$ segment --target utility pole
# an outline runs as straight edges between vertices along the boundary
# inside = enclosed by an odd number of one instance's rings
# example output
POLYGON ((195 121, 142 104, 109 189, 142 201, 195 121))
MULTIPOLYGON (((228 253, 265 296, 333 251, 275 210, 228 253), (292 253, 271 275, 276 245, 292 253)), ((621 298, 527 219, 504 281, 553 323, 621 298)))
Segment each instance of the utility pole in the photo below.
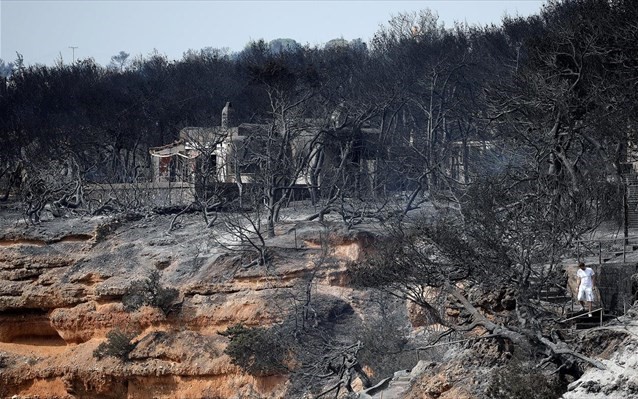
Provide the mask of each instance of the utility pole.
POLYGON ((70 49, 72 49, 72 63, 76 62, 75 61, 74 55, 75 51, 78 47, 79 46, 69 46, 70 49))

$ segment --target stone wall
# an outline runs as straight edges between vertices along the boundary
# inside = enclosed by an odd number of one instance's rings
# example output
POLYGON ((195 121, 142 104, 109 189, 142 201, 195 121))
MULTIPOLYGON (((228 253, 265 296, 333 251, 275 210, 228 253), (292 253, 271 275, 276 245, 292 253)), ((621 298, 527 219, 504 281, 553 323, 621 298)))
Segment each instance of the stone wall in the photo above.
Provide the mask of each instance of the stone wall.
POLYGON ((599 289, 603 306, 608 310, 616 314, 623 314, 632 304, 632 283, 631 276, 636 273, 637 267, 636 263, 605 263, 607 264, 597 265, 594 268, 598 276, 597 285, 599 289))

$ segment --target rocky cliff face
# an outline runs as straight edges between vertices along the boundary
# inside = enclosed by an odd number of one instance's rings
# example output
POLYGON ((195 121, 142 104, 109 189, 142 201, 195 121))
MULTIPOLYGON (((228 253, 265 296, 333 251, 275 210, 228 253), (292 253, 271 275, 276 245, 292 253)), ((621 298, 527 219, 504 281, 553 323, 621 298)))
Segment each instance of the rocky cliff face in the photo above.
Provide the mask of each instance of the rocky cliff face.
POLYGON ((170 217, 130 217, 62 218, 45 222, 38 226, 26 226, 17 214, 6 211, 2 214, 0 237, 0 397, 81 398, 212 398, 283 397, 287 379, 285 375, 251 377, 233 365, 223 351, 229 341, 216 333, 238 323, 248 326, 263 326, 279 321, 291 307, 291 299, 312 275, 315 297, 321 297, 326 310, 346 304, 354 310, 348 317, 356 322, 366 314, 366 294, 347 287, 346 263, 358 258, 369 243, 370 235, 366 233, 345 233, 328 229, 316 222, 282 224, 276 238, 268 242, 272 259, 268 268, 250 262, 250 254, 222 247, 219 242, 225 236, 205 228, 195 216, 182 218, 180 227, 169 234, 170 217), (134 282, 146 280, 153 270, 159 270, 161 286, 177 289, 178 295, 166 311, 148 305, 131 310, 122 303, 134 282), (133 334, 135 347, 125 363, 113 357, 96 358, 93 353, 113 329, 133 334))
POLYGON ((587 369, 582 377, 569 385, 568 390, 563 396, 564 399, 638 399, 638 306, 634 305, 625 315, 609 323, 605 326, 593 329, 586 332, 580 337, 579 346, 583 353, 600 358, 605 367, 604 371, 594 368, 587 369))

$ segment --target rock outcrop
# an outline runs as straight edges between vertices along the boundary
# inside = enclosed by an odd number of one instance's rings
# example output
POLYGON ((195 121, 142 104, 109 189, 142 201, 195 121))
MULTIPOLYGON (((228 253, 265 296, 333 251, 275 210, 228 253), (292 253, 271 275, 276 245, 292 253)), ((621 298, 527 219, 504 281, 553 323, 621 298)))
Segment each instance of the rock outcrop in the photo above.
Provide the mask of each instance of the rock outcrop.
POLYGON ((267 267, 249 263, 251 254, 218 244, 226 238, 221 230, 207 229, 195 215, 183 217, 179 228, 169 234, 170 216, 133 217, 56 218, 36 226, 26 226, 17 214, 4 216, 5 222, 0 230, 0 397, 79 398, 212 398, 283 397, 287 379, 285 375, 254 377, 242 372, 223 352, 228 340, 217 333, 233 325, 266 326, 281 320, 290 309, 292 296, 312 278, 313 292, 327 310, 336 303, 345 303, 353 311, 350 317, 359 321, 366 312, 365 293, 347 287, 346 263, 357 259, 370 243, 371 234, 363 232, 343 232, 310 222, 281 224, 276 237, 267 243, 273 259, 267 267), (163 311, 157 307, 143 306, 130 310, 123 302, 133 283, 147 278, 155 270, 159 272, 161 285, 179 291, 171 307, 163 311), (135 348, 124 362, 113 357, 96 358, 94 352, 112 330, 125 331, 134 336, 135 348))
POLYGON ((582 377, 568 386, 568 392, 563 395, 563 399, 638 399, 638 306, 633 306, 626 315, 603 327, 590 330, 583 333, 580 342, 580 347, 584 352, 602 359, 606 369, 602 370, 592 368, 585 371, 582 377))

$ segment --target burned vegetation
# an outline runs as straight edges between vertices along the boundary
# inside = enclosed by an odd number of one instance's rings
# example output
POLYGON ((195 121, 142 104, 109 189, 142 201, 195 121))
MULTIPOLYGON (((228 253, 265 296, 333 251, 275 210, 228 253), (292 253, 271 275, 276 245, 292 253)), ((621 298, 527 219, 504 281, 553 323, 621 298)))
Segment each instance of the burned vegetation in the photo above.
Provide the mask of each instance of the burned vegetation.
MULTIPOLYGON (((84 305, 81 295, 106 280, 120 278, 100 300, 116 300, 127 321, 143 307, 161 310, 161 321, 148 322, 144 329, 182 322, 180 334, 192 327, 213 337, 210 352, 261 383, 285 376, 284 397, 335 397, 397 389, 402 377, 430 397, 557 397, 590 368, 604 370, 607 356, 631 338, 617 325, 583 335, 569 327, 566 306, 548 300, 547 292, 569 293, 565 263, 582 260, 627 264, 634 272, 616 274, 623 283, 597 311, 602 325, 611 312, 630 309, 637 290, 629 231, 638 223, 636 107, 638 3, 630 1, 569 0, 548 2, 536 16, 504 18, 498 27, 459 26, 447 30, 431 11, 399 14, 378 30, 370 43, 337 41, 323 47, 282 46, 280 42, 255 41, 233 56, 219 50, 191 51, 175 62, 155 53, 128 63, 126 52, 114 57, 114 66, 105 69, 90 59, 53 67, 24 65, 19 58, 0 81, 0 203, 3 211, 20 211, 23 231, 39 231, 52 221, 79 218, 102 221, 92 234, 45 241, 4 235, 0 247, 10 249, 23 244, 34 259, 51 244, 70 245, 82 238, 86 253, 100 248, 98 273, 82 273, 88 262, 76 249, 70 273, 35 270, 19 254, 7 270, 7 303, 22 297, 21 284, 51 286, 56 279, 83 284, 61 308, 84 305), (128 237, 135 226, 153 236, 145 253, 129 242, 119 242, 121 270, 111 265, 106 243, 128 237), (246 310, 258 305, 240 296, 247 285, 271 306, 258 316, 226 311, 226 297, 244 300, 246 310), (603 244, 588 239, 610 226, 624 233, 622 242, 609 244, 609 257, 603 257, 603 244), (414 368, 431 380, 420 380, 406 370, 414 368), (203 306, 223 320, 197 312, 203 306), (143 273, 135 268, 142 258, 147 263, 143 273)), ((143 339, 109 324, 107 339, 92 353, 99 359, 115 358, 135 362, 129 355, 143 339)), ((23 301, 37 311, 39 327, 50 317, 37 298, 23 301)), ((17 310, 8 305, 4 316, 15 322, 17 310)), ((88 309, 98 315, 104 302, 88 309)), ((6 370, 7 359, 1 355, 0 369, 6 370)))

